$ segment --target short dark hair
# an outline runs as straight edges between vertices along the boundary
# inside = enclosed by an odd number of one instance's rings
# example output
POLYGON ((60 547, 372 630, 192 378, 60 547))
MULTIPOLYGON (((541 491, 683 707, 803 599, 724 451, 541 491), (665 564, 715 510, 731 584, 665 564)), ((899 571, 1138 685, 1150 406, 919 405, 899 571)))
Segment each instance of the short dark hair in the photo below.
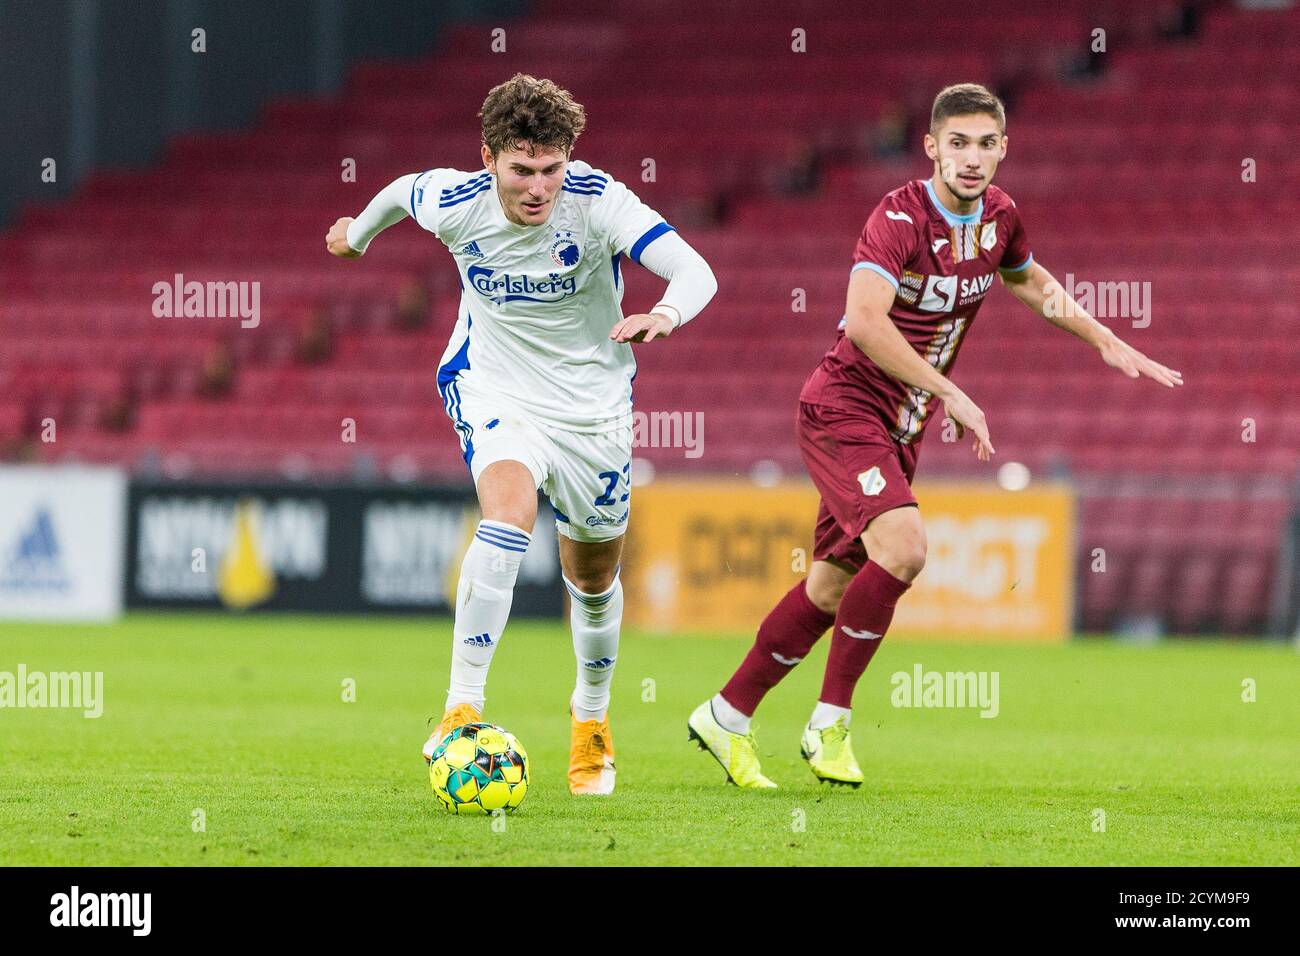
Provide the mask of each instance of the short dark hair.
POLYGON ((932 134, 936 132, 945 120, 953 116, 980 114, 986 114, 995 118, 1001 131, 1005 133, 1006 124, 1005 109, 1001 100, 987 88, 982 85, 973 83, 963 83, 948 86, 939 92, 933 103, 930 128, 932 134))
POLYGON ((479 114, 482 119, 482 139, 494 156, 513 148, 526 148, 530 156, 536 147, 552 147, 569 154, 586 123, 585 111, 568 92, 549 80, 518 73, 509 80, 493 88, 485 100, 479 114))

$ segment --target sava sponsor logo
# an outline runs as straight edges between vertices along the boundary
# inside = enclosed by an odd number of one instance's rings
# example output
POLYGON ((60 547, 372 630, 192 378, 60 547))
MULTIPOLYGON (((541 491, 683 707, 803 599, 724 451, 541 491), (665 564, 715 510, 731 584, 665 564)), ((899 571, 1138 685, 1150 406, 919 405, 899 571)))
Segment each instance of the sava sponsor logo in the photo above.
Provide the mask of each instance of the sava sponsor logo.
POLYGON ((918 308, 925 311, 940 312, 951 311, 957 300, 957 286, 959 280, 957 276, 940 276, 928 275, 926 279, 926 286, 920 298, 918 308))
POLYGON ((471 285, 476 291, 495 304, 501 304, 512 301, 547 302, 557 302, 575 294, 577 290, 576 277, 572 274, 564 276, 553 272, 538 278, 528 275, 511 275, 507 273, 497 274, 494 270, 472 265, 467 274, 471 285))
POLYGON ((994 274, 990 273, 985 275, 962 280, 960 284, 959 297, 959 305, 965 305, 983 298, 989 292, 994 274))
POLYGON ((990 273, 962 280, 959 276, 926 276, 925 290, 921 293, 918 308, 934 312, 947 312, 960 305, 967 305, 980 300, 987 295, 991 287, 993 274, 990 273))
POLYGON ((51 906, 50 925, 54 927, 130 927, 134 936, 148 936, 151 931, 151 893, 82 893, 77 885, 73 885, 68 893, 57 893, 50 897, 51 906))

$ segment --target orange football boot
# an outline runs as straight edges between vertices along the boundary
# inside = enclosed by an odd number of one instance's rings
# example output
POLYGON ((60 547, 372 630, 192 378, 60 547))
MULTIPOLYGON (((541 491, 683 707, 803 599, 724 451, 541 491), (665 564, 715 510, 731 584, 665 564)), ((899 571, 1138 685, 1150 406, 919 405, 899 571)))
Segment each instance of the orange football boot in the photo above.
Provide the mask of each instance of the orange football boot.
POLYGON ((571 751, 568 775, 570 793, 577 795, 611 795, 615 785, 615 769, 613 745, 608 719, 580 721, 571 712, 571 751))
POLYGON ((480 721, 480 714, 471 704, 458 704, 446 710, 441 720, 424 746, 422 752, 426 762, 431 762, 433 752, 437 747, 455 728, 471 723, 476 723, 480 721))

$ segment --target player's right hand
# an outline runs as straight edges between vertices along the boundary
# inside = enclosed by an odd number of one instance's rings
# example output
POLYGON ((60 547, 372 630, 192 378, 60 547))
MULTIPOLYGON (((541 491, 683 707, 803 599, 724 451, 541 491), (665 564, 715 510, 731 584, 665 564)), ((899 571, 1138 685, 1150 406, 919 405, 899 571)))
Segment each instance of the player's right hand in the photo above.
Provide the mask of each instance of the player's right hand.
POLYGON ((327 250, 333 255, 342 258, 355 258, 360 257, 362 253, 352 248, 347 241, 347 228, 354 220, 350 217, 344 217, 337 220, 326 235, 327 250))
POLYGON ((944 400, 946 413, 957 424, 959 440, 968 429, 974 436, 972 447, 980 461, 989 461, 994 451, 990 441, 989 434, 984 414, 981 409, 960 390, 956 390, 953 394, 944 400))

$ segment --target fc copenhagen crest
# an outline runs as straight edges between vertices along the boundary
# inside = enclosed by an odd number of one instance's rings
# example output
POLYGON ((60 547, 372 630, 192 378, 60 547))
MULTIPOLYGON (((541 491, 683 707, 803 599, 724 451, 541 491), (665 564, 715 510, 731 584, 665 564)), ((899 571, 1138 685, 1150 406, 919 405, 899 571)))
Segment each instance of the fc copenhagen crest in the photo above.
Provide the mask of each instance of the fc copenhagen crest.
POLYGON ((551 247, 551 256, 554 262, 559 266, 566 269, 576 266, 580 260, 581 252, 579 245, 574 241, 572 231, 556 232, 551 247))

